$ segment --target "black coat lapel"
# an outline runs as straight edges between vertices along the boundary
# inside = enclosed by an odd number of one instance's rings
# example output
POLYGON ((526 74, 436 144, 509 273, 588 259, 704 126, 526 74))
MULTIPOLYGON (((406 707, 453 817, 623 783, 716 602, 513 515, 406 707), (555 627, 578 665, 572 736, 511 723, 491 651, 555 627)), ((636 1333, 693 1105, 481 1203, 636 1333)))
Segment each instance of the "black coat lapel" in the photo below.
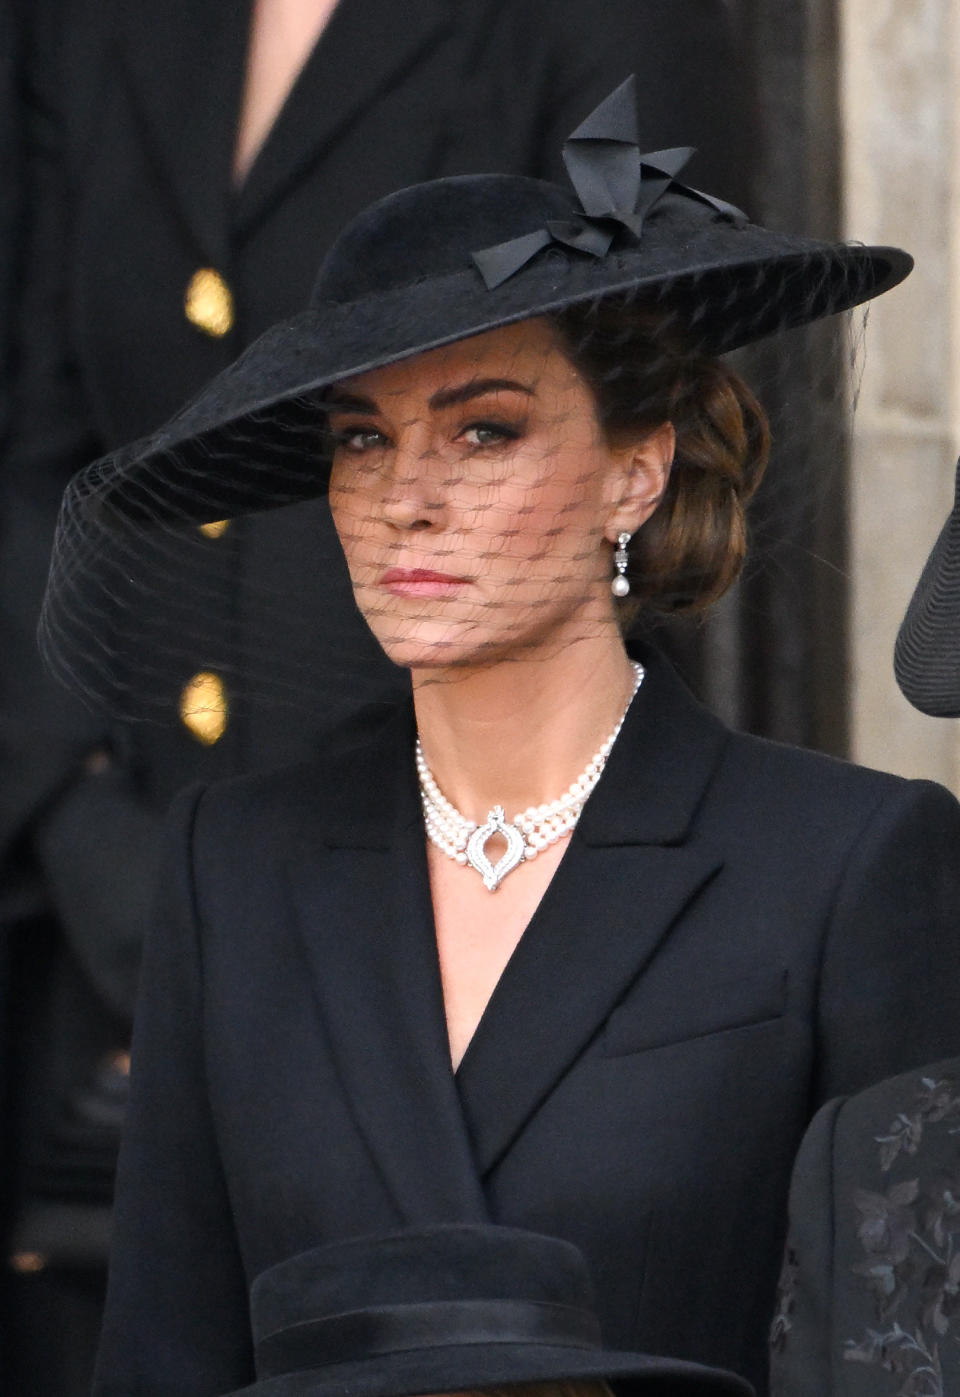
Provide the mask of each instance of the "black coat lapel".
POLYGON ((451 5, 445 0, 341 0, 294 86, 268 138, 235 198, 234 225, 242 235, 269 207, 389 84, 398 80, 451 25, 451 5))
POLYGON ((318 816, 292 859, 291 879, 303 942, 315 970, 315 986, 332 1053, 352 1110, 404 1224, 485 1220, 486 1206, 469 1145, 450 1062, 413 756, 413 710, 406 705, 401 716, 387 725, 381 739, 352 754, 343 764, 342 778, 331 785, 334 817, 318 816))
POLYGON ((649 657, 647 680, 634 703, 604 775, 585 810, 566 855, 494 993, 456 1076, 478 1168, 483 1175, 496 1163, 539 1104, 596 1033, 688 903, 723 863, 719 853, 690 837, 690 824, 728 736, 722 725, 695 702, 662 659, 649 657))
POLYGON ((220 267, 227 266, 232 192, 232 163, 244 76, 252 0, 146 0, 123 7, 123 48, 132 98, 141 116, 150 153, 170 187, 183 220, 196 243, 198 255, 220 267))

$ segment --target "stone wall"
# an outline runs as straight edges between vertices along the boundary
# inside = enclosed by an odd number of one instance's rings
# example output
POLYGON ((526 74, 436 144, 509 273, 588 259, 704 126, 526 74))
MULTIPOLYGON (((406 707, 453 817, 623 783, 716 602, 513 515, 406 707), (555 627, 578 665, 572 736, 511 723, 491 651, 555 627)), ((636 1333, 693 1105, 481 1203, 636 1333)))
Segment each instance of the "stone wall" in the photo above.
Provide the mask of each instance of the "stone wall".
POLYGON ((850 482, 851 660, 851 747, 856 760, 906 774, 932 777, 960 790, 960 722, 926 718, 911 709, 894 685, 891 656, 897 627, 926 557, 950 506, 960 431, 960 0, 839 0, 844 235, 868 242, 900 244, 912 252, 918 263, 909 280, 870 308, 860 396, 854 420, 850 482))

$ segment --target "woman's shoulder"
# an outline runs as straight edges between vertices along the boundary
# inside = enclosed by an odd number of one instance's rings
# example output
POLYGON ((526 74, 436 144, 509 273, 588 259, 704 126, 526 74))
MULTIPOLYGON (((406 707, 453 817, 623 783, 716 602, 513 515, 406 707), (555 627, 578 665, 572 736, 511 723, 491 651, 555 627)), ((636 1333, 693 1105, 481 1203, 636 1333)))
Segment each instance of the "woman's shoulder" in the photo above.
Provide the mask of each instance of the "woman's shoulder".
POLYGON ((924 788, 943 790, 936 782, 902 776, 817 750, 732 730, 727 759, 735 762, 756 781, 774 783, 789 779, 792 785, 807 787, 812 791, 834 791, 856 798, 876 799, 924 788))
POLYGON ((648 717, 661 738, 645 737, 642 723, 633 728, 638 742, 647 742, 643 762, 656 762, 661 792, 686 780, 694 790, 702 790, 701 817, 718 811, 725 822, 758 824, 774 821, 785 827, 793 823, 808 830, 858 826, 880 809, 894 811, 916 807, 960 816, 960 808, 952 794, 935 782, 908 778, 865 767, 845 759, 731 729, 693 696, 671 667, 655 650, 646 649, 641 656, 649 672, 648 717), (690 771, 697 767, 697 781, 690 783, 690 771))
POLYGON ((945 787, 931 780, 906 777, 862 765, 850 760, 744 733, 733 732, 724 756, 721 777, 736 783, 743 796, 752 790, 757 798, 789 800, 792 804, 814 804, 822 811, 824 818, 848 819, 856 811, 868 812, 882 807, 895 808, 917 804, 934 808, 957 809, 957 800, 945 787))
POLYGON ((878 862, 885 864, 890 877, 898 867, 902 875, 930 881, 945 869, 960 867, 960 805, 952 793, 937 782, 902 777, 813 751, 735 732, 727 744, 703 809, 702 831, 723 839, 726 845, 747 843, 757 858, 763 848, 774 852, 778 858, 806 864, 812 877, 836 866, 854 869, 863 864, 876 872, 878 862))

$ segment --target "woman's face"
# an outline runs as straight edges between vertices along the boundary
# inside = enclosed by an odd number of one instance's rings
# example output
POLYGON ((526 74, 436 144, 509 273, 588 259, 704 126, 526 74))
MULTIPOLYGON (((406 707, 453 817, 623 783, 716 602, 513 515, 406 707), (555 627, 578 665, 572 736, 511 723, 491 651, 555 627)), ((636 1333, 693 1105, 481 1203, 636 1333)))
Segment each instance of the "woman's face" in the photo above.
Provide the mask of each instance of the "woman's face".
POLYGON ((632 533, 656 506, 664 490, 673 448, 673 430, 665 425, 640 442, 613 448, 603 438, 590 388, 564 355, 550 323, 537 319, 489 332, 341 382, 330 393, 329 424, 335 443, 329 499, 360 609, 390 659, 412 669, 489 663, 561 644, 615 624, 611 593, 612 543, 621 529, 632 533))

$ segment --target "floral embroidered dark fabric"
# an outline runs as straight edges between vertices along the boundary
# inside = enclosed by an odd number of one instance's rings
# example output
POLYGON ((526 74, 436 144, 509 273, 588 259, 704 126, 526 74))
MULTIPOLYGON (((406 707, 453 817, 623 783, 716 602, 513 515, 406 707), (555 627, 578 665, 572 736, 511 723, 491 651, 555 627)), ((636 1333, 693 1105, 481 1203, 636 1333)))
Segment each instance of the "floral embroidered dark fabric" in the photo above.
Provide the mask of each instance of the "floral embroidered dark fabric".
POLYGON ((950 1397, 960 1391, 960 1059, 952 1059, 882 1083, 849 1100, 830 1103, 813 1122, 798 1156, 791 1197, 790 1235, 771 1333, 773 1392, 781 1397, 950 1397))
POLYGON ((876 1137, 880 1169, 891 1181, 883 1193, 859 1188, 853 1198, 857 1219, 856 1231, 864 1256, 853 1268, 872 1298, 876 1325, 845 1341, 845 1360, 877 1366, 891 1376, 896 1397, 946 1397, 942 1350, 946 1345, 960 1354, 960 1086, 956 1080, 924 1077, 910 1105, 892 1120, 887 1134, 876 1137))

